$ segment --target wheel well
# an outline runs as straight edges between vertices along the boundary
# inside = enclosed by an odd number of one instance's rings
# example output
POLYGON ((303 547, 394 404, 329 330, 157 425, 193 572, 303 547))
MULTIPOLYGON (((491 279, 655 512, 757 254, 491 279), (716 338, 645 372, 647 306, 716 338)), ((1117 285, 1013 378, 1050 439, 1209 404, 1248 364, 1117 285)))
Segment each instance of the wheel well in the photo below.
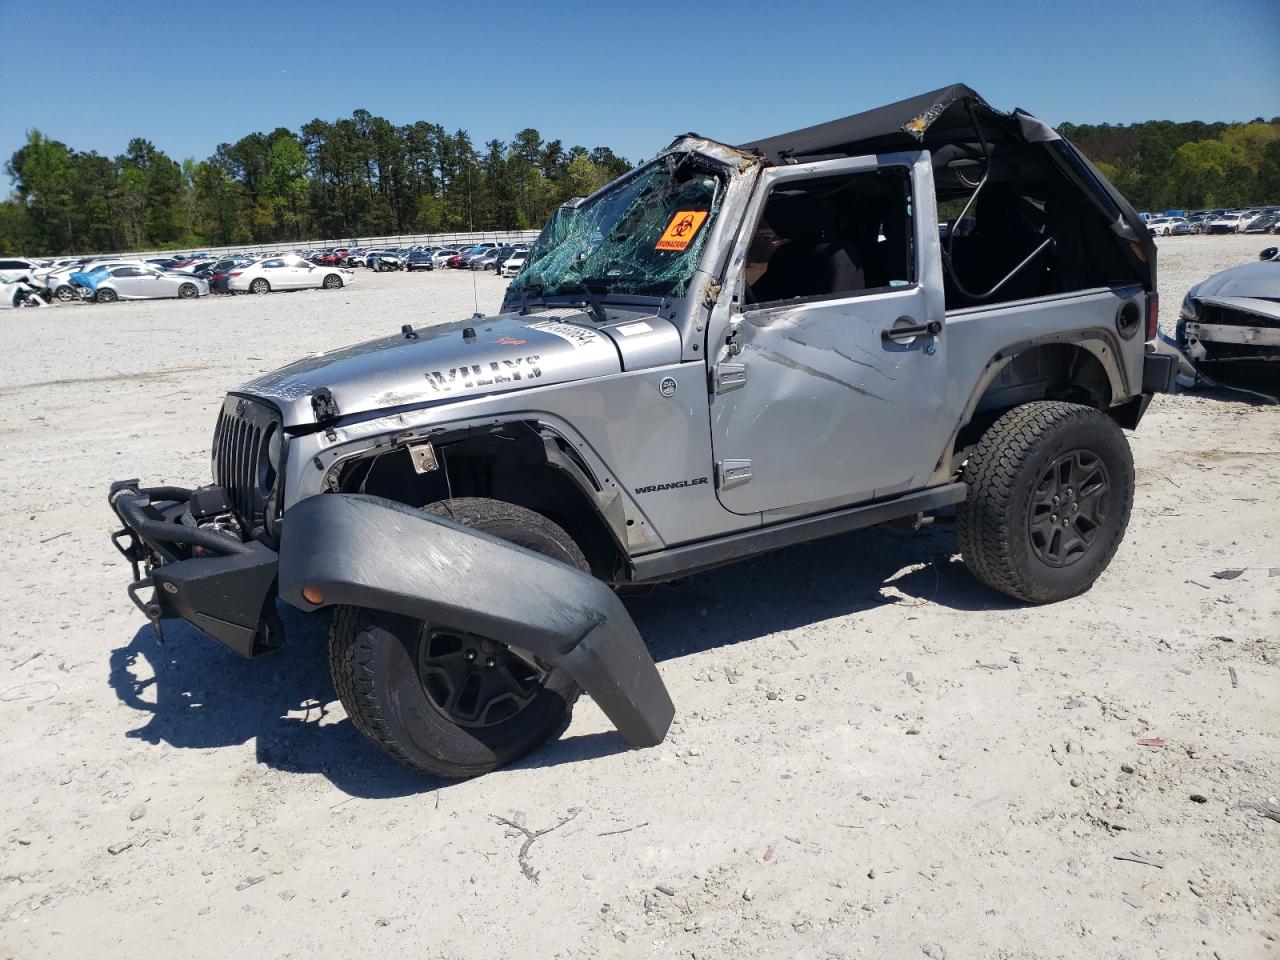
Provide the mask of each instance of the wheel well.
POLYGON ((1030 347, 1010 359, 987 386, 974 407, 969 420, 958 432, 953 451, 957 456, 976 442, 992 423, 1012 407, 1039 400, 1061 400, 1078 403, 1104 411, 1111 407, 1113 396, 1109 376, 1102 362, 1089 350, 1073 343, 1054 343, 1030 347))
POLYGON ((564 438, 533 421, 515 421, 488 427, 431 437, 438 468, 418 474, 406 445, 371 450, 366 454, 344 462, 338 475, 338 492, 371 494, 418 507, 449 498, 486 497, 522 506, 542 514, 564 528, 582 550, 596 576, 607 581, 617 580, 626 556, 590 493, 600 493, 600 483, 564 438))

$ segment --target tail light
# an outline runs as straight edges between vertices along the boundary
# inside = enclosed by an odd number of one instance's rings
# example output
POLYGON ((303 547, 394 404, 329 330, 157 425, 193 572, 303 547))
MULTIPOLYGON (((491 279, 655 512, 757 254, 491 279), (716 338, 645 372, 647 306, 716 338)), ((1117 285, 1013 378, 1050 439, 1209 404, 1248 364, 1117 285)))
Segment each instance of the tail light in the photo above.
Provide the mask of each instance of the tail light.
POLYGON ((240 276, 244 271, 234 271, 228 274, 228 278, 232 278, 240 276))
POLYGON ((1155 292, 1149 292, 1147 300, 1147 334, 1146 339, 1151 340, 1157 337, 1159 321, 1159 295, 1155 292))

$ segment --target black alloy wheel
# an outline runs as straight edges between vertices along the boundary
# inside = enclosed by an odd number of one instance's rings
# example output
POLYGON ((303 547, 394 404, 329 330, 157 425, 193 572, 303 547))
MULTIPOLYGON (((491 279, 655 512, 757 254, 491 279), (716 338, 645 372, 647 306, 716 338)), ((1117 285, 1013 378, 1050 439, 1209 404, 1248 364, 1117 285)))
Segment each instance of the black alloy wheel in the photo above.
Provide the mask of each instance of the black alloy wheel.
POLYGON ((436 629, 425 623, 421 630, 418 648, 418 672, 429 703, 446 718, 462 727, 489 727, 516 715, 533 701, 540 691, 548 671, 521 658, 505 645, 486 638, 447 629, 436 629))
POLYGON ((1066 567, 1078 561, 1088 553, 1111 508, 1111 484, 1105 462, 1096 454, 1082 448, 1059 455, 1042 475, 1033 495, 1027 530, 1033 552, 1040 561, 1051 567, 1066 567))

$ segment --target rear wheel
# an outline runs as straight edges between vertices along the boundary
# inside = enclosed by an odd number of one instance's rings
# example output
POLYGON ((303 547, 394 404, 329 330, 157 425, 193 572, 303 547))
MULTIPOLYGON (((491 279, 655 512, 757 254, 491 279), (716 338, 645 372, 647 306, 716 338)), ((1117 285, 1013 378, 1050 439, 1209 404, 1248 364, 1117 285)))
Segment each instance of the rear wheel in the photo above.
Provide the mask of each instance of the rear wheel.
MULTIPOLYGON (((338 695, 356 727, 384 751, 422 772, 459 779, 486 773, 527 754, 557 732, 567 720, 581 689, 567 673, 516 654, 498 637, 482 637, 403 616, 357 607, 336 608, 329 640, 330 669, 338 695)), ((579 547, 560 526, 538 513, 504 502, 478 498, 460 498, 427 505, 426 511, 500 538, 589 572, 589 565, 579 547)))
POLYGON ((61 302, 70 302, 79 298, 79 296, 76 291, 72 286, 63 284, 54 291, 54 296, 61 302))
POLYGON ((324 278, 323 285, 324 289, 337 289, 343 286, 342 280, 340 276, 336 274, 329 274, 324 278))
POLYGON ((188 299, 198 297, 198 288, 193 284, 189 283, 185 283, 180 286, 178 293, 179 298, 188 299))
POLYGON ((252 281, 249 288, 250 292, 256 294, 265 294, 271 291, 270 283, 264 278, 257 278, 252 281))
POLYGON ((1123 432, 1109 416, 1093 408, 1067 402, 1039 401, 1010 409, 986 431, 966 462, 963 476, 969 488, 968 498, 957 508, 957 535, 965 563, 981 582, 1019 599, 1039 603, 1061 600, 1086 592, 1106 568, 1123 538, 1133 501, 1135 479, 1131 453, 1123 432))
POLYGON ((108 288, 104 288, 97 291, 95 300, 99 303, 111 303, 117 301, 118 297, 115 291, 108 288))

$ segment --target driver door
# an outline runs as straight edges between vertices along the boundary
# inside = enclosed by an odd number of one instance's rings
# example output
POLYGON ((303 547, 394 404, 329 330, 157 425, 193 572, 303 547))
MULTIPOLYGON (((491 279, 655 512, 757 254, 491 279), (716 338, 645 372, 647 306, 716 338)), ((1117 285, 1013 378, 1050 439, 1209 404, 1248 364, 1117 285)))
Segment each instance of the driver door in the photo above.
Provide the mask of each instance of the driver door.
POLYGON ((120 298, 127 299, 146 297, 151 289, 152 280, 142 269, 132 266, 117 267, 111 271, 112 285, 120 298))
POLYGON ((289 263, 280 272, 287 280, 288 286, 292 289, 297 289, 319 285, 320 281, 316 266, 307 263, 289 263))
POLYGON ((726 333, 712 369, 712 434, 718 499, 732 513, 762 515, 762 521, 814 513, 924 487, 955 420, 946 403, 946 330, 938 232, 929 153, 923 151, 766 168, 750 206, 731 263, 738 267, 726 333))

